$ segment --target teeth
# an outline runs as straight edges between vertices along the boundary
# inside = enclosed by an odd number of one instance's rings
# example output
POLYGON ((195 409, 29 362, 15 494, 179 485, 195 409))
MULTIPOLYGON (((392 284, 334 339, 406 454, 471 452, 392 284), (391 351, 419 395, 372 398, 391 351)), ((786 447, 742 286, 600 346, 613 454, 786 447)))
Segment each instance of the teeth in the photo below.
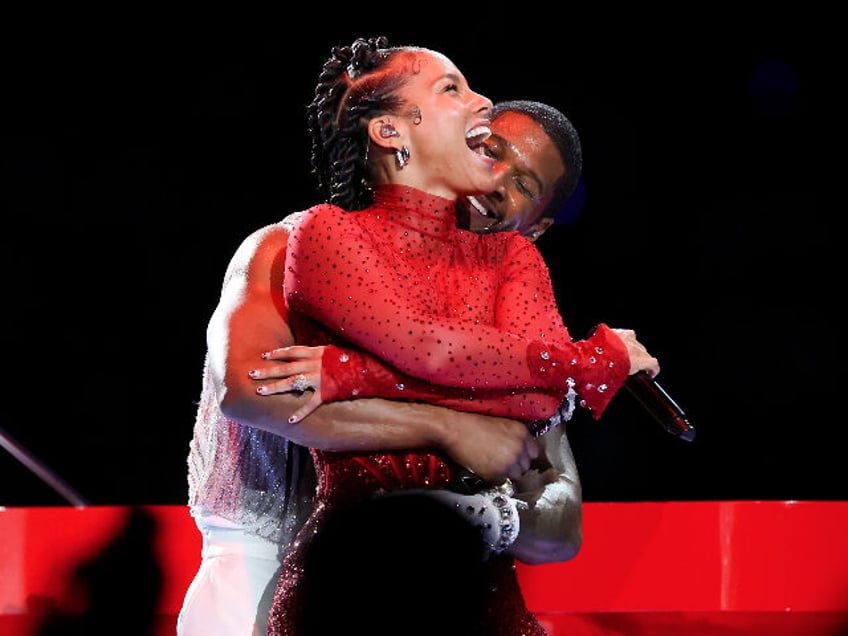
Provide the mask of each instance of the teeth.
POLYGON ((466 133, 466 140, 473 141, 478 144, 486 140, 491 134, 491 129, 485 125, 477 125, 466 133))
POLYGON ((481 215, 488 218, 495 218, 488 211, 480 202, 477 198, 473 196, 469 196, 467 199, 472 208, 473 208, 481 215))

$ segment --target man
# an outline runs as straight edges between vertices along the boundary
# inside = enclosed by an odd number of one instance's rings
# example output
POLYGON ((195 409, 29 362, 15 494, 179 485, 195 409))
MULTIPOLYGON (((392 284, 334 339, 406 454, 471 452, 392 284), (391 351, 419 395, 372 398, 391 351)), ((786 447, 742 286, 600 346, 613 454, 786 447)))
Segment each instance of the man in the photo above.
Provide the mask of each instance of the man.
MULTIPOLYGON (((226 273, 221 298, 207 329, 208 348, 201 398, 189 458, 189 502, 204 539, 202 565, 186 595, 177 628, 180 635, 263 633, 282 555, 309 512, 316 478, 306 446, 330 450, 385 449, 437 446, 490 484, 513 478, 520 504, 520 532, 508 550, 518 560, 531 564, 569 560, 581 546, 581 492, 576 468, 563 426, 556 426, 538 440, 530 436, 524 423, 419 404, 368 398, 322 405, 307 418, 290 424, 289 417, 309 400, 309 394, 257 392, 257 382, 274 377, 272 360, 262 370, 259 352, 294 344, 283 296, 283 268, 288 231, 286 221, 254 232, 237 250, 226 273)), ((496 160, 497 191, 470 202, 465 219, 472 229, 483 231, 517 229, 534 241, 551 224, 557 209, 572 192, 582 169, 580 141, 570 122, 555 109, 532 102, 513 102, 496 106, 488 149, 496 160)))
POLYGON ((560 112, 545 104, 524 100, 511 100, 494 105, 493 117, 498 123, 492 127, 492 135, 487 141, 487 152, 497 160, 494 170, 498 183, 496 190, 489 195, 472 197, 459 210, 467 215, 467 226, 472 230, 481 232, 518 231, 533 242, 554 223, 554 217, 575 190, 582 171, 582 149, 576 129, 560 112))

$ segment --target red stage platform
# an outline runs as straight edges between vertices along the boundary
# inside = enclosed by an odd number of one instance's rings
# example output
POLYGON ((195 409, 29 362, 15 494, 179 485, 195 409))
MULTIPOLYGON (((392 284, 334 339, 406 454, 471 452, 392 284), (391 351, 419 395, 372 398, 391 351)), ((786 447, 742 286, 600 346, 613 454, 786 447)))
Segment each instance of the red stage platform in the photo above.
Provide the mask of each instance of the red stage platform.
MULTIPOLYGON (((848 502, 718 502, 590 503, 584 506, 584 545, 577 557, 568 563, 518 568, 528 603, 554 636, 769 635, 848 636, 848 502)), ((122 615, 122 620, 143 620, 143 607, 119 604, 139 600, 150 566, 158 566, 161 584, 153 601, 153 634, 172 636, 181 599, 197 564, 200 541, 186 508, 179 506, 144 506, 137 518, 128 507, 70 507, 0 508, 0 633, 9 636, 35 634, 49 616, 69 622, 92 600, 122 615), (145 554, 146 528, 152 532, 152 553, 145 554)))

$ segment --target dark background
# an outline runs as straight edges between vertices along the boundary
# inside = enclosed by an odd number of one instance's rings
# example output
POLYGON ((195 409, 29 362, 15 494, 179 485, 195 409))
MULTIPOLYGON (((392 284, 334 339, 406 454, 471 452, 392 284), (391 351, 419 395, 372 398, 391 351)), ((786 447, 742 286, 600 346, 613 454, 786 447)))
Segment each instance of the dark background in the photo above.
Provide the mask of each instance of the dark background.
MULTIPOLYGON (((831 85, 843 77, 828 30, 834 16, 791 14, 621 14, 579 20, 570 10, 555 21, 533 6, 458 18, 417 5, 385 5, 357 21, 317 6, 306 18, 254 16, 251 29, 172 25, 170 20, 114 19, 46 27, 37 19, 9 22, 4 68, 4 230, 3 433, 94 504, 172 504, 186 501, 185 469, 205 348, 205 327, 231 253, 249 231, 314 203, 303 112, 330 46, 381 31, 395 44, 416 43, 445 52, 476 88, 493 99, 530 98, 550 102, 568 114, 582 135, 585 159, 582 187, 559 223, 537 242, 551 268, 563 316, 576 337, 600 321, 632 329, 662 361, 661 383, 687 411, 699 434, 691 444, 665 434, 627 395, 617 396, 600 423, 579 414, 568 426, 587 501, 739 499, 846 499, 848 486, 842 470, 845 434, 839 379, 836 260, 842 242, 826 190, 837 121, 831 85)), ((0 505, 61 505, 66 502, 13 456, 0 448, 0 505)))

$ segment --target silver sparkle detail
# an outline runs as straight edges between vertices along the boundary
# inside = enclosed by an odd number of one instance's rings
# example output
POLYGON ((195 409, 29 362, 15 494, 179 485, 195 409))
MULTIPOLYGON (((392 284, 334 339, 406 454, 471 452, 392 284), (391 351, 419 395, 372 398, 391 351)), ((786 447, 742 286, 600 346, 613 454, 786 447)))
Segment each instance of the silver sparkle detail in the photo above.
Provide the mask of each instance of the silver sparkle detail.
POLYGON ((302 392, 312 387, 311 386, 303 373, 296 375, 292 383, 292 389, 302 392))

